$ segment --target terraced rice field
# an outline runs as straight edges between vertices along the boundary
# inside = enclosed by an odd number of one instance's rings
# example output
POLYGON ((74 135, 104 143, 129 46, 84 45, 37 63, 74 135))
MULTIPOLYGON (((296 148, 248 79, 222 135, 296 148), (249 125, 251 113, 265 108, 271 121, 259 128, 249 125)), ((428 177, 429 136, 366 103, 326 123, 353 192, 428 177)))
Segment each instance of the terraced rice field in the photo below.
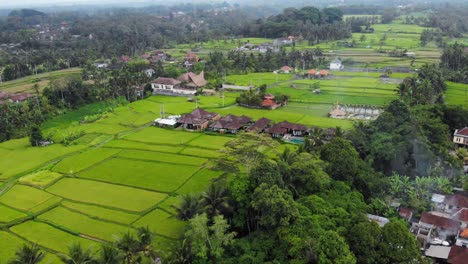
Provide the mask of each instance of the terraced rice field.
MULTIPOLYGON (((0 264, 11 258, 18 247, 27 242, 36 243, 48 253, 46 261, 59 264, 56 254, 63 253, 72 242, 80 242, 85 248, 91 247, 93 251, 99 250, 99 244, 114 241, 125 232, 133 232, 139 226, 149 226, 156 234, 155 245, 160 249, 168 248, 184 231, 185 223, 176 218, 173 205, 178 204, 180 194, 204 191, 212 179, 221 174, 203 167, 220 154, 216 152, 233 137, 197 133, 158 128, 147 125, 158 116, 151 111, 159 112, 159 101, 166 99, 174 104, 174 111, 180 103, 183 109, 193 109, 194 103, 170 97, 153 98, 116 109, 106 117, 93 123, 79 125, 61 117, 44 125, 47 132, 55 133, 59 140, 62 134, 74 130, 83 131, 83 135, 68 146, 57 144, 42 148, 30 147, 26 138, 0 143, 0 162, 3 166, 0 173, 0 264)), ((66 115, 79 120, 85 116, 99 111, 97 106, 66 115)), ((214 105, 219 98, 208 98, 205 103, 214 105)))

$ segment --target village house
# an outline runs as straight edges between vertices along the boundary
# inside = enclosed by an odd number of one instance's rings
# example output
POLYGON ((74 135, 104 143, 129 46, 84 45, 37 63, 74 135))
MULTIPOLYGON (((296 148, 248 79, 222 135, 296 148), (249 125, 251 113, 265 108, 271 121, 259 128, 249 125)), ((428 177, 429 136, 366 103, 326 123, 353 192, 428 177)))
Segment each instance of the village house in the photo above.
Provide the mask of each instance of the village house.
POLYGON ((452 264, 465 264, 467 263, 468 255, 468 248, 466 247, 456 246, 452 246, 447 260, 447 263, 452 264))
POLYGON ((318 71, 314 69, 311 69, 306 72, 308 73, 306 73, 308 78, 313 78, 317 77, 317 75, 318 71))
POLYGON ((274 138, 280 138, 286 135, 286 134, 290 134, 294 136, 303 136, 307 134, 309 129, 305 126, 301 124, 295 124, 284 121, 273 125, 271 128, 269 128, 267 132, 274 138))
POLYGON ((172 115, 165 118, 159 118, 154 121, 154 125, 162 127, 170 127, 174 128, 177 127, 178 123, 178 120, 182 117, 179 115, 172 115))
POLYGON ((209 126, 212 131, 226 132, 234 134, 238 133, 240 130, 246 127, 251 123, 252 119, 246 116, 236 116, 231 114, 224 117, 213 123, 209 126))
POLYGON ((150 78, 155 74, 155 70, 154 70, 150 68, 145 70, 144 71, 145 75, 149 78, 150 78))
POLYGON ((186 67, 190 67, 196 63, 199 62, 199 57, 194 53, 187 53, 184 58, 184 64, 186 67))
POLYGON ((186 129, 191 130, 201 131, 207 128, 210 122, 216 121, 220 119, 220 115, 218 113, 212 112, 207 112, 206 110, 199 108, 195 109, 191 113, 182 115, 179 119, 178 122, 182 127, 186 129))
POLYGON ((453 142, 459 146, 462 147, 467 147, 468 145, 468 127, 463 127, 465 128, 455 130, 453 138, 453 142))
POLYGON ((253 124, 246 129, 247 132, 254 132, 261 133, 266 131, 270 126, 271 122, 272 121, 266 118, 262 118, 258 120, 253 124))
POLYGON ((338 71, 343 69, 345 67, 341 64, 343 63, 338 59, 335 59, 331 61, 330 66, 330 70, 336 70, 338 71))
POLYGON ((19 93, 21 94, 16 94, 10 97, 9 100, 14 103, 20 103, 25 101, 32 97, 34 97, 34 95, 27 93, 19 93))
POLYGON ((325 70, 320 70, 317 75, 322 78, 328 77, 329 75, 329 71, 325 70))
POLYGON ((329 117, 338 119, 342 119, 346 117, 346 112, 338 107, 336 107, 336 108, 329 112, 329 117))
POLYGON ((201 71, 198 75, 192 72, 185 73, 178 77, 177 79, 181 82, 181 86, 184 88, 189 89, 196 90, 205 86, 207 83, 206 79, 204 77, 204 71, 201 71))
POLYGON ((456 241, 455 245, 464 247, 468 247, 468 228, 461 229, 456 239, 456 241))
POLYGON ((442 216, 437 214, 437 212, 424 212, 421 217, 419 223, 420 224, 433 225, 433 231, 434 237, 438 238, 442 240, 446 240, 450 236, 456 236, 460 230, 461 226, 459 222, 442 216))
POLYGON ((405 207, 401 207, 400 209, 399 207, 399 216, 405 220, 405 221, 410 222, 412 217, 413 217, 413 213, 410 209, 405 207))
POLYGON ((275 97, 273 95, 269 94, 268 94, 264 96, 264 100, 261 102, 261 106, 264 108, 271 110, 273 110, 280 106, 274 100, 275 97))
POLYGON ((181 82, 177 80, 172 78, 158 77, 156 80, 152 81, 151 86, 152 84, 153 93, 156 94, 161 92, 165 93, 170 92, 168 93, 173 93, 179 90, 181 82))
POLYGON ((294 72, 294 69, 288 66, 284 66, 280 68, 279 72, 281 73, 285 73, 287 74, 292 72, 293 70, 294 72))

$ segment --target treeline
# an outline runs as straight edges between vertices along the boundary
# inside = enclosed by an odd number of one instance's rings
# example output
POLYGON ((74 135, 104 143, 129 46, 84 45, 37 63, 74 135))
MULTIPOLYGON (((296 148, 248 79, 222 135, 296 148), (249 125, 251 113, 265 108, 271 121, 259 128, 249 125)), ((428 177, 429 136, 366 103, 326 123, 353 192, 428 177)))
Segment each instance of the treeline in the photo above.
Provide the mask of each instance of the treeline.
MULTIPOLYGON (((176 207, 179 218, 188 221, 188 227, 182 240, 168 257, 169 263, 375 263, 422 263, 416 240, 404 223, 395 220, 381 228, 367 219, 366 213, 382 213, 379 208, 372 206, 373 200, 386 192, 385 179, 361 159, 351 143, 343 138, 341 132, 325 145, 322 130, 316 129, 310 139, 296 151, 286 150, 276 155, 265 155, 278 147, 269 137, 245 134, 226 144, 223 154, 216 162, 216 168, 225 172, 226 176, 217 180, 203 193, 183 196, 180 204, 176 207), (398 252, 391 250, 393 246, 399 247, 398 252), (261 153, 258 146, 263 146, 261 153)), ((396 214, 389 208, 382 210, 389 216, 396 214)))
POLYGON ((273 38, 286 37, 292 35, 297 36, 302 35, 305 39, 313 41, 328 40, 335 40, 348 37, 350 33, 348 29, 342 21, 343 13, 339 8, 327 8, 320 10, 314 7, 304 7, 300 9, 292 8, 285 9, 281 14, 269 17, 264 20, 260 19, 247 24, 240 32, 243 36, 262 37, 273 38))
POLYGON ((468 84, 468 48, 462 44, 456 43, 452 45, 449 45, 444 49, 441 57, 441 61, 440 66, 445 70, 445 74, 447 79, 454 82, 458 82, 468 84))

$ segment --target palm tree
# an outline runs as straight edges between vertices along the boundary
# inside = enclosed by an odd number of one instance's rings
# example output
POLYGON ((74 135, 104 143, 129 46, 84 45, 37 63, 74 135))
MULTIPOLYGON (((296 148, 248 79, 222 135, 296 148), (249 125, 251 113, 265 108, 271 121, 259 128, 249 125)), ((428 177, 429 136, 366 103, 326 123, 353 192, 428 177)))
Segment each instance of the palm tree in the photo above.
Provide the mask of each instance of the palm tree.
POLYGON ((123 257, 117 248, 113 246, 109 245, 102 245, 100 252, 100 257, 98 261, 98 264, 120 264, 123 259, 123 257))
POLYGON ((184 240, 178 241, 177 245, 173 248, 173 250, 170 254, 170 256, 168 260, 168 263, 173 264, 187 264, 192 263, 192 253, 191 248, 190 241, 186 239, 182 239, 184 240))
POLYGON ((138 227, 137 230, 137 234, 139 247, 139 251, 143 253, 145 257, 150 257, 153 259, 156 257, 155 252, 152 246, 152 241, 154 237, 154 233, 150 230, 148 226, 144 227, 138 227))
POLYGON ((211 184, 207 190, 202 195, 202 204, 204 207, 205 211, 210 218, 223 213, 227 213, 231 211, 231 208, 228 202, 228 194, 226 189, 222 186, 218 184, 211 184))
POLYGON ((125 263, 129 264, 134 262, 134 257, 138 255, 139 247, 139 243, 135 238, 130 232, 126 232, 122 237, 117 240, 116 244, 118 249, 123 253, 124 259, 123 263, 125 263))
POLYGON ((90 248, 86 249, 82 248, 81 244, 79 243, 74 243, 68 247, 68 255, 59 255, 59 257, 62 261, 63 263, 70 264, 93 264, 97 263, 97 260, 96 260, 91 252, 90 248))
POLYGON ((323 143, 324 138, 324 134, 322 129, 317 127, 314 127, 310 134, 309 138, 311 141, 312 146, 315 148, 319 147, 324 144, 323 143))
POLYGON ((43 259, 45 255, 36 244, 28 245, 30 244, 24 244, 16 251, 15 256, 15 258, 7 262, 10 264, 33 264, 38 263, 43 259))
POLYGON ((192 218, 199 213, 201 205, 200 204, 200 196, 191 194, 181 195, 181 200, 178 206, 173 205, 177 212, 177 217, 182 220, 188 220, 192 218))

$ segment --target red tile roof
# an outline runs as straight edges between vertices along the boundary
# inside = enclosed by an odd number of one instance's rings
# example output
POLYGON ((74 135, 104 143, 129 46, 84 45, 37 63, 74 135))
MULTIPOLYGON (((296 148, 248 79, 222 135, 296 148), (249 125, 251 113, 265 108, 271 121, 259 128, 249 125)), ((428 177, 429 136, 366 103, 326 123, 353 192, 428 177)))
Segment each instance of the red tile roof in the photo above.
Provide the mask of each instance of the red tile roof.
POLYGON ((468 222, 468 208, 465 208, 461 209, 453 215, 452 219, 457 220, 463 222, 468 222))
POLYGON ((330 73, 326 70, 320 70, 319 73, 321 75, 327 75, 330 73))
POLYGON ((177 80, 172 78, 158 77, 157 79, 152 82, 153 83, 157 84, 172 85, 176 85, 181 83, 181 82, 177 80))
POLYGON ((468 240, 468 228, 466 228, 461 231, 459 236, 463 238, 467 238, 468 240))
POLYGON ((455 135, 459 135, 468 136, 468 127, 465 127, 456 131, 455 135))
POLYGON ((261 104, 262 107, 267 107, 276 106, 277 104, 276 102, 271 99, 270 99, 266 98, 268 99, 264 99, 261 104))
POLYGON ((413 212, 408 208, 403 207, 399 209, 399 213, 400 217, 401 217, 408 220, 412 217, 413 212))
POLYGON ((307 74, 312 75, 313 75, 317 74, 317 70, 313 69, 312 69, 308 71, 307 74))
POLYGON ((26 100, 32 97, 33 97, 33 95, 25 93, 20 93, 22 94, 17 94, 10 98, 13 102, 21 102, 26 100))
POLYGON ((447 218, 431 214, 430 212, 424 212, 421 217, 420 222, 426 223, 427 224, 431 224, 437 227, 458 232, 460 228, 460 223, 454 220, 447 218))
POLYGON ((468 208, 468 197, 464 195, 460 194, 452 194, 454 195, 450 195, 446 196, 444 203, 448 205, 454 206, 460 208, 468 208))
POLYGON ((448 257, 448 263, 453 264, 466 264, 468 259, 468 248, 459 246, 452 246, 448 257))

